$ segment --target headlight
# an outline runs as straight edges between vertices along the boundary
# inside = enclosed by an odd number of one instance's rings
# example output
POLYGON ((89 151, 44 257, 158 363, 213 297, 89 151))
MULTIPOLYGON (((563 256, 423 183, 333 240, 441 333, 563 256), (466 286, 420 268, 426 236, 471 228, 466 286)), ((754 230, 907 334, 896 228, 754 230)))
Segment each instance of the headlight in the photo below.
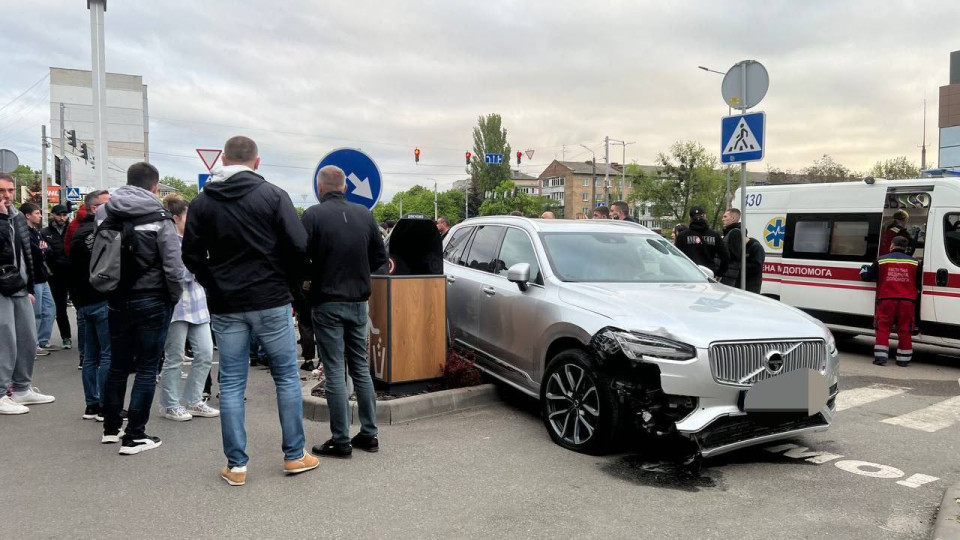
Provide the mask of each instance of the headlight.
POLYGON ((827 334, 828 334, 826 346, 827 346, 827 351, 830 356, 838 356, 838 350, 835 339, 831 332, 828 329, 827 334))
POLYGON ((608 347, 617 346, 627 358, 634 360, 655 359, 681 361, 696 358, 696 349, 691 345, 656 336, 613 329, 606 329, 602 334, 608 347))

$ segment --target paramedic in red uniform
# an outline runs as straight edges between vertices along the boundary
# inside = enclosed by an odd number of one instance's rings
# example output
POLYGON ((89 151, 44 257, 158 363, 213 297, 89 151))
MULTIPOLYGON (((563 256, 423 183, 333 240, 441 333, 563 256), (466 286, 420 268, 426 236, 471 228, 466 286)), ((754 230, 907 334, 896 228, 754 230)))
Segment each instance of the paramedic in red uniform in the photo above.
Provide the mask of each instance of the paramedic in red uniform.
POLYGON ((891 250, 888 254, 881 256, 872 266, 861 269, 861 279, 865 281, 877 281, 875 323, 876 333, 874 365, 886 365, 889 353, 889 337, 891 328, 895 323, 898 339, 897 358, 896 362, 898 366, 907 367, 912 357, 912 341, 911 332, 913 327, 917 294, 917 274, 919 262, 905 253, 910 241, 901 236, 894 236, 891 241, 891 250))
POLYGON ((893 215, 893 223, 887 226, 881 236, 878 256, 882 257, 892 251, 892 247, 891 243, 894 237, 902 237, 907 239, 909 247, 910 237, 907 228, 907 222, 909 218, 909 214, 903 209, 899 209, 893 215))

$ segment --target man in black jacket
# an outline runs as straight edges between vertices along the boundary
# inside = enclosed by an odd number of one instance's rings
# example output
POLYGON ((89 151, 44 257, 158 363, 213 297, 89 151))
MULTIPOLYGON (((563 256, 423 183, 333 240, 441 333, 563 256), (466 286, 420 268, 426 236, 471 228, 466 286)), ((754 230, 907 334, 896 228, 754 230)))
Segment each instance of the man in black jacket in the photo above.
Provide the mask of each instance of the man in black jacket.
POLYGON ((690 211, 691 222, 688 228, 677 235, 675 245, 696 264, 712 269, 717 279, 725 275, 728 265, 729 256, 721 235, 710 228, 705 219, 705 209, 701 206, 694 206, 690 211))
MULTIPOLYGON (((54 206, 50 215, 50 224, 39 232, 49 247, 47 263, 50 270, 49 283, 56 310, 56 320, 62 342, 63 348, 69 350, 72 346, 72 332, 67 310, 67 306, 71 264, 65 252, 65 235, 70 222, 68 217, 69 211, 66 206, 58 204, 54 206)), ((83 343, 78 343, 78 348, 82 347, 83 343)))
POLYGON ((38 204, 27 202, 20 206, 20 213, 27 219, 33 263, 34 302, 33 306, 36 320, 38 345, 36 352, 36 356, 48 356, 50 348, 49 344, 56 312, 53 298, 49 285, 49 275, 47 264, 47 258, 48 246, 41 236, 42 213, 38 204))
POLYGON ((85 400, 85 409, 82 419, 103 421, 103 407, 106 383, 111 361, 111 343, 107 297, 92 287, 89 280, 90 272, 91 247, 96 226, 95 215, 99 207, 107 203, 110 197, 106 190, 87 193, 84 202, 86 211, 71 239, 70 252, 71 269, 70 274, 70 293, 76 309, 78 324, 83 324, 85 329, 82 335, 83 341, 77 344, 82 353, 82 382, 85 400))
POLYGON ((369 210, 345 200, 346 182, 344 172, 334 165, 321 168, 318 180, 322 203, 308 209, 302 220, 308 236, 307 255, 310 260, 311 300, 313 307, 313 322, 324 368, 326 396, 329 409, 332 438, 322 445, 313 446, 313 453, 343 457, 351 455, 353 446, 374 453, 380 448, 376 423, 376 399, 367 358, 368 299, 371 293, 370 272, 386 263, 387 256, 377 224, 369 210), (345 380, 347 369, 354 383, 361 427, 360 433, 351 440, 349 433, 349 408, 345 380))
POLYGON ((32 376, 36 350, 36 323, 33 308, 33 281, 34 265, 31 252, 29 227, 25 218, 13 205, 15 182, 12 176, 6 173, 0 173, 0 267, 12 271, 10 275, 4 274, 4 283, 10 283, 10 289, 0 293, 0 415, 13 414, 23 414, 29 412, 27 405, 53 402, 55 397, 41 394, 32 385, 32 376), (7 387, 12 387, 12 395, 6 395, 7 387))
MULTIPOLYGON (((106 220, 132 227, 122 241, 131 247, 136 263, 132 269, 123 262, 121 285, 109 295, 110 365, 103 393, 104 443, 121 442, 119 454, 132 455, 161 446, 160 438, 145 434, 155 392, 158 372, 173 308, 183 291, 184 270, 179 251, 179 242, 174 223, 158 199, 159 171, 149 163, 141 162, 130 166, 127 171, 127 184, 115 190, 107 203, 96 210, 98 229, 106 220), (122 412, 129 374, 136 374, 129 400, 127 424, 121 435, 122 412)), ((92 253, 97 253, 104 238, 98 233, 93 243, 92 253)), ((87 326, 86 334, 94 330, 87 326)))
POLYGON ((221 471, 221 477, 230 485, 245 484, 247 461, 243 398, 248 374, 250 339, 254 335, 265 350, 276 387, 286 474, 295 474, 316 468, 320 461, 306 452, 302 418, 302 400, 293 324, 291 288, 301 280, 307 238, 288 194, 256 173, 260 160, 255 142, 247 137, 236 136, 226 142, 223 153, 223 163, 190 206, 182 246, 183 261, 206 291, 213 330, 216 334, 220 357, 220 399, 222 436, 227 465, 221 471))

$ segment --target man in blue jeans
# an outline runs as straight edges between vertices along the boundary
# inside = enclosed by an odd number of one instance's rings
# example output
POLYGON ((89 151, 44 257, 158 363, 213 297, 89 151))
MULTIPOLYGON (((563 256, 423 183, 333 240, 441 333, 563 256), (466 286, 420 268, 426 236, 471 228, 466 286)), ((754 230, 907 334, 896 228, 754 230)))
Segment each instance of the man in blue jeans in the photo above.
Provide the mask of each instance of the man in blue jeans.
POLYGON ((90 253, 95 227, 95 211, 109 200, 110 194, 106 190, 90 192, 83 201, 87 211, 71 239, 70 254, 70 294, 77 312, 78 325, 82 324, 86 331, 78 333, 82 340, 77 344, 82 352, 82 381, 85 399, 85 409, 82 419, 103 421, 103 401, 107 375, 109 371, 111 348, 107 297, 91 286, 89 280, 90 253))
POLYGON ((315 333, 324 369, 326 394, 330 416, 331 440, 313 447, 314 454, 349 458, 354 447, 371 452, 380 450, 376 422, 376 398, 367 357, 368 300, 371 290, 370 273, 388 261, 378 225, 369 209, 345 200, 346 182, 344 172, 336 166, 322 167, 317 181, 322 203, 308 209, 303 216, 303 223, 308 235, 307 250, 311 283, 310 296, 315 333), (354 383, 361 427, 360 433, 351 439, 349 432, 350 419, 345 377, 347 370, 354 383))
POLYGON ((301 392, 293 324, 291 287, 302 277, 306 236, 288 194, 256 173, 260 160, 255 142, 247 137, 237 136, 228 140, 224 147, 222 165, 205 185, 202 193, 191 202, 182 244, 183 261, 206 291, 212 327, 216 335, 220 361, 220 405, 222 438, 227 464, 219 473, 229 485, 238 486, 246 483, 247 465, 244 394, 248 376, 251 335, 256 337, 266 354, 277 391, 277 401, 281 427, 285 474, 295 474, 315 469, 320 461, 305 451, 301 392))
MULTIPOLYGON (((103 395, 104 432, 101 443, 121 442, 120 455, 134 455, 161 446, 160 438, 145 433, 156 388, 158 370, 173 308, 183 291, 184 268, 179 255, 179 242, 173 222, 157 197, 159 178, 159 171, 149 163, 141 162, 130 166, 127 172, 127 184, 117 189, 106 204, 97 210, 97 221, 107 220, 132 225, 131 237, 125 237, 123 242, 133 250, 133 257, 122 262, 120 283, 108 300, 111 349, 110 365, 103 395), (121 413, 130 373, 135 373, 125 432, 121 432, 122 418, 121 413)), ((98 234, 93 243, 92 253, 98 253, 103 238, 98 234)), ((95 330, 88 326, 86 330, 88 334, 95 330)), ((100 225, 109 230, 107 222, 100 225)))

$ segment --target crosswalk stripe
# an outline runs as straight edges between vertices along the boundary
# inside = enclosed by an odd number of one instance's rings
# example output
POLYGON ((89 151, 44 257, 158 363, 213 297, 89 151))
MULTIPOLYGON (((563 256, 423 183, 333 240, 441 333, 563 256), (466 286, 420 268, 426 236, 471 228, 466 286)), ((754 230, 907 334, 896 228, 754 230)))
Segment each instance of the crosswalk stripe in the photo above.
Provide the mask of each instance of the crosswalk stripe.
POLYGON ((909 388, 902 387, 883 384, 874 384, 870 386, 841 391, 837 397, 836 406, 836 410, 840 411, 860 406, 906 392, 909 388))
POLYGON ((939 402, 927 407, 899 416, 882 420, 882 422, 932 433, 948 427, 955 423, 960 422, 960 395, 939 402))

